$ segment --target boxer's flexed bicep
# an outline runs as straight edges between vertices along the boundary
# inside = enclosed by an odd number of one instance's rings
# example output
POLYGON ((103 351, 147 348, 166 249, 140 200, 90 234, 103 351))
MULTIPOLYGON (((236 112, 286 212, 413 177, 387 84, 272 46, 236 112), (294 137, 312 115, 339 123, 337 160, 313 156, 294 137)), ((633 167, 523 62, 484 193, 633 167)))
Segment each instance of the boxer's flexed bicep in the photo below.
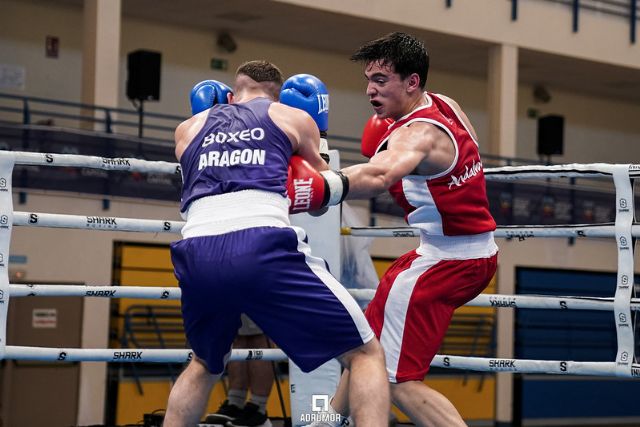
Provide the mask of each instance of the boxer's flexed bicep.
POLYGON ((429 151, 423 132, 415 128, 401 127, 393 132, 390 136, 387 145, 387 149, 376 154, 371 158, 370 163, 384 167, 387 182, 391 185, 399 180, 403 177, 411 174, 427 155, 429 151))
POLYGON ((412 173, 419 164, 428 156, 436 135, 422 123, 417 123, 407 127, 402 127, 395 130, 389 137, 386 150, 381 151, 373 156, 368 163, 353 165, 342 170, 350 181, 349 199, 359 199, 373 197, 389 189, 395 182, 412 173))
POLYGON ((274 122, 289 138, 292 145, 292 151, 306 160, 310 165, 318 170, 325 170, 329 168, 326 163, 319 154, 320 134, 315 122, 310 115, 301 110, 279 103, 272 103, 269 109, 269 115, 274 122))

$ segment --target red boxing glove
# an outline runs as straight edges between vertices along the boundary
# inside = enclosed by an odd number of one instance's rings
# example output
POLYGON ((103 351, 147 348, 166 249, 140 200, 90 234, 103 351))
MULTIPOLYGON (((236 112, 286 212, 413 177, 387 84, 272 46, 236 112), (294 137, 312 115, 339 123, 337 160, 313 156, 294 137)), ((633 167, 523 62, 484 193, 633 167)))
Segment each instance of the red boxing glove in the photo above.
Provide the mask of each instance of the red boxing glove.
POLYGON ((288 166, 287 195, 290 201, 289 212, 291 214, 320 210, 324 207, 341 203, 347 195, 349 186, 347 177, 340 172, 328 170, 319 172, 311 166, 308 162, 298 155, 292 155, 288 166))
POLYGON ((387 131, 389 127, 394 122, 391 118, 380 119, 375 113, 366 123, 362 133, 361 152, 365 157, 370 158, 374 156, 383 136, 387 131))

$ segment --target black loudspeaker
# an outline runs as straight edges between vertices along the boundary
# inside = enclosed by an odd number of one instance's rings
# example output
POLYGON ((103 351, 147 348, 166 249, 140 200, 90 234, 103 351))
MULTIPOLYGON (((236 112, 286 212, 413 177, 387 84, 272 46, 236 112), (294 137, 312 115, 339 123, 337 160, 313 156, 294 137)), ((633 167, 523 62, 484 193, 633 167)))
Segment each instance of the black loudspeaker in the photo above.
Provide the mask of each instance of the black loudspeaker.
POLYGON ((537 124, 537 149, 538 155, 563 155, 564 128, 564 117, 557 115, 547 115, 539 118, 537 124))
POLYGON ((127 78, 126 93, 128 98, 132 100, 153 100, 158 101, 160 97, 161 53, 143 50, 138 50, 129 53, 127 57, 127 78))

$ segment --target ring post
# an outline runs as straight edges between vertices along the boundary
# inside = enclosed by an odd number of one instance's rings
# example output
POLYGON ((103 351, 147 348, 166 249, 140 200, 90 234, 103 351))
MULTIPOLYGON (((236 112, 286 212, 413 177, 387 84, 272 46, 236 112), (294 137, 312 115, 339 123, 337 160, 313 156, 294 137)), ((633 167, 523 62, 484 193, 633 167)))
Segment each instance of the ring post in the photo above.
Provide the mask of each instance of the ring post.
POLYGON ((13 222, 12 181, 12 174, 15 162, 15 156, 10 152, 0 152, 0 359, 4 359, 6 351, 6 335, 7 317, 10 293, 9 292, 9 253, 12 227, 13 222))
POLYGON ((626 377, 632 376, 632 366, 634 359, 634 333, 630 307, 634 283, 634 262, 632 230, 634 215, 634 196, 630 176, 631 165, 614 165, 613 170, 613 176, 616 192, 616 212, 615 229, 618 258, 617 285, 614 297, 614 310, 618 347, 616 359, 616 375, 626 377))

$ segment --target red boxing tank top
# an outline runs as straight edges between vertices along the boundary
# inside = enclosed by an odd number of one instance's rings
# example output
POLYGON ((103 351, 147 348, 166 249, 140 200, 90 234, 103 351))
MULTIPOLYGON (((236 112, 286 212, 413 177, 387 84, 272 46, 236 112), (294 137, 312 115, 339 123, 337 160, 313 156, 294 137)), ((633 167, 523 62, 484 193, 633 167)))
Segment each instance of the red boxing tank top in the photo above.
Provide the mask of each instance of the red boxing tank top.
POLYGON ((456 153, 454 161, 446 171, 432 176, 420 175, 418 171, 401 179, 390 187, 389 191, 394 199, 406 211, 406 221, 413 227, 419 228, 428 235, 453 236, 472 235, 495 231, 496 224, 489 210, 484 174, 477 143, 461 118, 447 100, 432 93, 424 92, 427 103, 392 124, 384 135, 376 152, 386 149, 389 136, 397 128, 421 121, 433 124, 447 133, 454 144, 456 153))

